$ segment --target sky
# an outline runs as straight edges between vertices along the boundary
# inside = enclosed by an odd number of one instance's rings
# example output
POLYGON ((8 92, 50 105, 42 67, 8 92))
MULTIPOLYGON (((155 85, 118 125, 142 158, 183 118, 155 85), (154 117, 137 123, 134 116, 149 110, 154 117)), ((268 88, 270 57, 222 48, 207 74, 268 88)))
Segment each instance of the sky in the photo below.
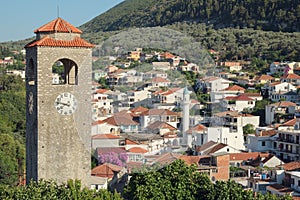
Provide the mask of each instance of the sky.
POLYGON ((77 27, 91 20, 95 17, 103 13, 123 1, 124 0, 4 0, 0 4, 0 42, 23 40, 35 36, 34 30, 47 23, 57 18, 58 16, 77 27))

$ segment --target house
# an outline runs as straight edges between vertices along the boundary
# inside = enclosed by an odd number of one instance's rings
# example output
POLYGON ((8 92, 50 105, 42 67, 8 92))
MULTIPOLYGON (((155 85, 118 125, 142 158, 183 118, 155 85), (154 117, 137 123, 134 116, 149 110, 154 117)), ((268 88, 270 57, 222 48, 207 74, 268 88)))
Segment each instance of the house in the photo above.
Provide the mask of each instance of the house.
POLYGON ((195 154, 198 155, 210 155, 216 153, 236 153, 241 152, 241 151, 229 146, 225 144, 212 141, 210 141, 200 146, 196 146, 195 149, 195 154))
POLYGON ((258 131, 254 134, 249 134, 245 137, 247 137, 246 149, 251 152, 269 152, 273 150, 277 146, 274 146, 274 142, 276 139, 276 134, 277 134, 276 130, 272 129, 270 130, 260 130, 258 131))
POLYGON ((219 91, 213 92, 210 93, 211 101, 211 102, 215 103, 219 102, 223 99, 230 96, 237 96, 241 94, 245 93, 245 88, 242 87, 237 85, 231 85, 224 89, 219 91))
POLYGON ((213 76, 209 76, 204 78, 196 80, 196 88, 197 90, 201 90, 204 93, 208 93, 220 91, 225 89, 228 88, 230 83, 232 83, 232 81, 228 80, 218 77, 213 76))
POLYGON ((255 106, 255 100, 247 96, 248 95, 240 94, 242 95, 234 96, 229 96, 225 98, 221 101, 221 103, 226 110, 238 111, 239 112, 246 110, 252 110, 255 106))
POLYGON ((158 77, 154 77, 156 78, 151 78, 153 79, 149 80, 149 83, 151 83, 153 88, 164 87, 168 87, 171 83, 172 82, 164 78, 158 77))
POLYGON ((271 100, 275 102, 282 101, 288 101, 292 102, 297 103, 299 102, 300 98, 298 93, 294 91, 288 91, 290 92, 278 93, 272 94, 270 97, 271 100))
POLYGON ((178 131, 178 129, 165 122, 157 121, 153 123, 148 125, 145 129, 146 132, 148 133, 157 134, 161 135, 168 134, 176 135, 178 131))
POLYGON ((128 104, 130 108, 133 108, 136 103, 140 101, 142 101, 151 97, 151 92, 150 92, 146 90, 138 90, 132 91, 134 90, 130 90, 128 91, 127 92, 128 104))
POLYGON ((159 77, 162 78, 167 79, 168 77, 167 73, 164 72, 151 70, 151 71, 146 72, 144 73, 140 73, 140 77, 141 76, 143 81, 147 81, 153 78, 159 77))
POLYGON ((119 135, 121 131, 120 127, 116 126, 118 125, 109 124, 108 122, 101 120, 97 120, 99 121, 96 121, 92 123, 91 133, 92 137, 94 135, 106 133, 110 133, 112 134, 119 135))
POLYGON ((96 191, 103 189, 105 190, 108 189, 108 178, 106 177, 95 176, 91 176, 90 179, 91 186, 90 189, 94 190, 98 190, 96 191))
POLYGON ((117 113, 116 113, 112 116, 105 119, 102 121, 110 125, 116 126, 120 128, 121 132, 125 133, 132 132, 138 132, 139 130, 139 123, 133 120, 133 117, 129 111, 124 110, 117 113))
POLYGON ((91 139, 92 147, 92 149, 95 149, 99 147, 119 147, 124 139, 117 135, 113 134, 96 134, 98 135, 93 135, 91 139))
POLYGON ((274 62, 270 64, 270 74, 277 74, 275 73, 282 74, 287 74, 294 73, 293 70, 293 69, 297 67, 297 63, 295 62, 274 62))
POLYGON ((216 153, 212 154, 208 157, 200 158, 199 163, 199 164, 197 167, 197 171, 201 172, 199 173, 204 173, 208 175, 211 181, 215 182, 218 181, 225 181, 229 180, 229 159, 230 157, 228 153, 216 153))
POLYGON ((259 77, 255 78, 256 85, 257 84, 262 84, 271 83, 275 81, 275 78, 269 75, 266 75, 264 74, 259 77))
POLYGON ((155 70, 159 70, 166 71, 171 69, 171 65, 170 62, 152 62, 153 68, 155 70))
POLYGON ((190 146, 194 147, 203 145, 205 143, 207 136, 207 127, 201 124, 197 124, 190 128, 186 131, 187 139, 187 144, 190 146))
POLYGON ((293 196, 294 192, 294 190, 289 187, 286 187, 282 185, 278 184, 272 184, 274 185, 270 185, 266 187, 267 192, 271 193, 272 194, 277 196, 278 197, 293 196))
POLYGON ((177 128, 179 123, 179 114, 175 112, 165 109, 157 109, 153 108, 155 109, 150 109, 144 112, 140 115, 140 124, 142 129, 147 127, 149 125, 157 121, 165 122, 171 125, 172 126, 177 128))
POLYGON ((277 133, 278 139, 275 141, 276 147, 274 150, 275 154, 281 159, 286 162, 295 161, 300 159, 300 152, 299 141, 300 137, 299 122, 297 122, 294 129, 288 130, 278 130, 277 133))
POLYGON ((269 83, 265 84, 262 88, 262 90, 265 90, 269 98, 272 94, 279 94, 291 91, 296 91, 296 87, 290 83, 286 82, 272 82, 274 83, 269 83))
POLYGON ((295 103, 288 101, 279 101, 279 102, 268 105, 265 106, 265 123, 269 125, 276 122, 279 123, 277 122, 283 123, 288 120, 294 118, 294 115, 297 109, 297 105, 295 103))
POLYGON ((281 77, 281 82, 285 82, 290 83, 297 86, 300 85, 300 76, 296 74, 292 73, 288 73, 290 74, 286 74, 281 77))
POLYGON ((131 148, 127 150, 128 160, 128 162, 136 162, 145 163, 145 159, 144 154, 148 153, 149 152, 145 149, 141 147, 131 147, 131 148))
POLYGON ((108 96, 109 90, 105 89, 97 89, 94 93, 93 91, 92 104, 92 119, 95 121, 99 120, 104 117, 108 115, 112 114, 113 110, 113 106, 112 104, 113 100, 108 98, 108 96))
POLYGON ((238 72, 238 71, 242 70, 242 66, 240 62, 232 62, 234 61, 230 62, 226 61, 227 62, 221 62, 221 66, 224 66, 226 69, 227 67, 230 72, 234 71, 238 72))
POLYGON ((125 139, 125 147, 127 151, 132 148, 135 147, 141 148, 147 151, 143 154, 152 155, 159 154, 165 151, 166 147, 166 142, 162 136, 155 134, 148 134, 142 133, 134 134, 136 133, 132 134, 124 134, 123 136, 125 139))
POLYGON ((104 163, 104 164, 97 166, 91 170, 91 175, 94 176, 106 178, 108 178, 108 180, 112 180, 114 176, 118 176, 116 175, 123 170, 123 167, 109 163, 104 163))
POLYGON ((154 99, 155 103, 166 104, 178 104, 181 100, 182 102, 183 92, 184 88, 170 88, 167 90, 160 90, 156 92, 153 93, 153 97, 152 98, 154 99))

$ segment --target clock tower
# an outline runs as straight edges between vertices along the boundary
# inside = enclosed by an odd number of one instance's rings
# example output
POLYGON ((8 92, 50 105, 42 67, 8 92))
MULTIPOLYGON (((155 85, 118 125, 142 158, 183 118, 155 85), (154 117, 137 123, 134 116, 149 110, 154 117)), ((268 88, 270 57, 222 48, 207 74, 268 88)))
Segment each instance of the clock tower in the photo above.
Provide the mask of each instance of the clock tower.
POLYGON ((41 179, 54 180, 58 183, 65 183, 70 179, 80 179, 83 186, 89 187, 91 154, 90 138, 91 124, 91 105, 90 100, 92 61, 92 51, 93 45, 89 43, 80 37, 82 31, 78 29, 63 19, 58 18, 35 30, 36 39, 25 46, 26 52, 26 91, 27 101, 26 124, 26 171, 27 183, 31 180, 37 181, 41 179))

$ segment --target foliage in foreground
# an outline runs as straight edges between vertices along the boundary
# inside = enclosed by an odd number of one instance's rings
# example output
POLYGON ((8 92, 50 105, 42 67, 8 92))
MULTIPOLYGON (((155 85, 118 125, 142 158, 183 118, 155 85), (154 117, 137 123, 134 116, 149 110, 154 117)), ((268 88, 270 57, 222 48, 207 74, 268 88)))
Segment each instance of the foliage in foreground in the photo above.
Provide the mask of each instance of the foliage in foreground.
POLYGON ((120 200, 122 199, 118 193, 112 193, 106 190, 99 190, 99 191, 87 189, 81 189, 81 185, 80 181, 74 181, 70 180, 67 184, 59 185, 52 181, 48 181, 42 180, 38 183, 32 182, 26 186, 11 187, 7 186, 0 186, 0 199, 3 200, 36 200, 120 200))
POLYGON ((259 194, 255 196, 252 191, 245 190, 238 184, 232 181, 218 181, 214 185, 206 175, 197 172, 195 166, 187 166, 182 160, 177 160, 171 164, 158 170, 151 170, 144 173, 137 173, 133 175, 128 186, 127 187, 124 194, 125 198, 131 200, 152 200, 156 199, 165 200, 171 200, 175 199, 180 200, 234 200, 266 200, 291 199, 291 197, 287 197, 279 198, 271 194, 263 195, 259 194))

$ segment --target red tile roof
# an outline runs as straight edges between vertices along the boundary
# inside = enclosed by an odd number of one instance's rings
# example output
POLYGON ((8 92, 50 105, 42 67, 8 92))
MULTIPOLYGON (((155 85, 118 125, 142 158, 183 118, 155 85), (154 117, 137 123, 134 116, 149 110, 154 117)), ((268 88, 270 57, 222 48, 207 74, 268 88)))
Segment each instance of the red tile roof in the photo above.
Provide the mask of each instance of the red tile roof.
POLYGON ((76 37, 72 40, 57 40, 48 36, 45 37, 39 40, 35 40, 25 46, 25 48, 37 46, 41 46, 56 47, 78 47, 93 48, 94 46, 83 39, 79 37, 76 37))
POLYGON ((281 125, 284 126, 294 126, 296 124, 297 120, 297 118, 293 118, 295 119, 292 119, 288 121, 281 125))
POLYGON ((245 91, 245 88, 241 87, 237 85, 233 85, 231 86, 227 87, 229 88, 224 89, 224 91, 245 91))
POLYGON ((98 135, 94 135, 93 134, 92 139, 120 139, 120 136, 119 136, 112 134, 96 134, 98 135))
POLYGON ((151 110, 147 110, 147 111, 142 113, 142 115, 147 116, 154 116, 158 115, 163 116, 178 116, 178 113, 176 113, 167 109, 149 109, 151 110))
POLYGON ((151 79, 150 82, 155 83, 164 83, 162 82, 166 83, 169 83, 170 81, 164 78, 159 77, 155 77, 151 79))
POLYGON ((229 101, 231 100, 238 101, 255 101, 251 98, 250 98, 246 95, 242 95, 244 94, 237 96, 229 96, 224 99, 229 101))
POLYGON ((83 32, 66 21, 60 18, 56 18, 58 19, 53 20, 50 22, 42 26, 34 31, 34 33, 45 32, 53 32, 70 33, 77 33, 81 34, 83 32))
POLYGON ((278 102, 271 104, 271 106, 284 107, 293 106, 297 106, 295 103, 287 101, 281 101, 279 102, 278 102))
POLYGON ((153 130, 158 128, 159 129, 169 129, 170 131, 174 131, 178 129, 165 122, 157 121, 155 121, 155 122, 147 126, 147 129, 153 130))
POLYGON ((184 161, 187 165, 191 165, 194 164, 198 166, 199 165, 199 161, 201 157, 204 157, 202 156, 191 156, 183 155, 179 157, 179 159, 184 161))
POLYGON ((91 174, 94 176, 103 177, 112 178, 114 176, 114 172, 118 172, 122 170, 123 168, 119 166, 109 163, 105 163, 96 167, 91 170, 91 174))
POLYGON ((265 157, 269 155, 268 153, 254 152, 249 152, 247 153, 230 153, 230 161, 246 161, 250 159, 256 159, 258 156, 265 157))
POLYGON ((256 78, 257 81, 266 80, 272 80, 275 78, 269 75, 261 75, 260 77, 256 78))
POLYGON ((276 184, 272 184, 274 185, 270 185, 266 187, 277 191, 283 193, 291 193, 294 191, 290 188, 282 186, 284 185, 276 184))
POLYGON ((191 134, 195 132, 197 133, 202 132, 208 128, 204 126, 205 125, 199 124, 197 125, 196 125, 188 130, 187 133, 187 134, 191 134))
POLYGON ((284 165, 279 165, 282 166, 284 170, 289 171, 299 170, 300 168, 300 161, 298 160, 299 161, 295 161, 283 164, 284 165))
POLYGON ((292 73, 290 74, 285 75, 281 78, 286 79, 300 79, 300 76, 296 74, 292 73))
POLYGON ((133 147, 129 149, 128 148, 128 152, 133 153, 138 153, 143 154, 149 152, 147 150, 140 147, 133 147))

